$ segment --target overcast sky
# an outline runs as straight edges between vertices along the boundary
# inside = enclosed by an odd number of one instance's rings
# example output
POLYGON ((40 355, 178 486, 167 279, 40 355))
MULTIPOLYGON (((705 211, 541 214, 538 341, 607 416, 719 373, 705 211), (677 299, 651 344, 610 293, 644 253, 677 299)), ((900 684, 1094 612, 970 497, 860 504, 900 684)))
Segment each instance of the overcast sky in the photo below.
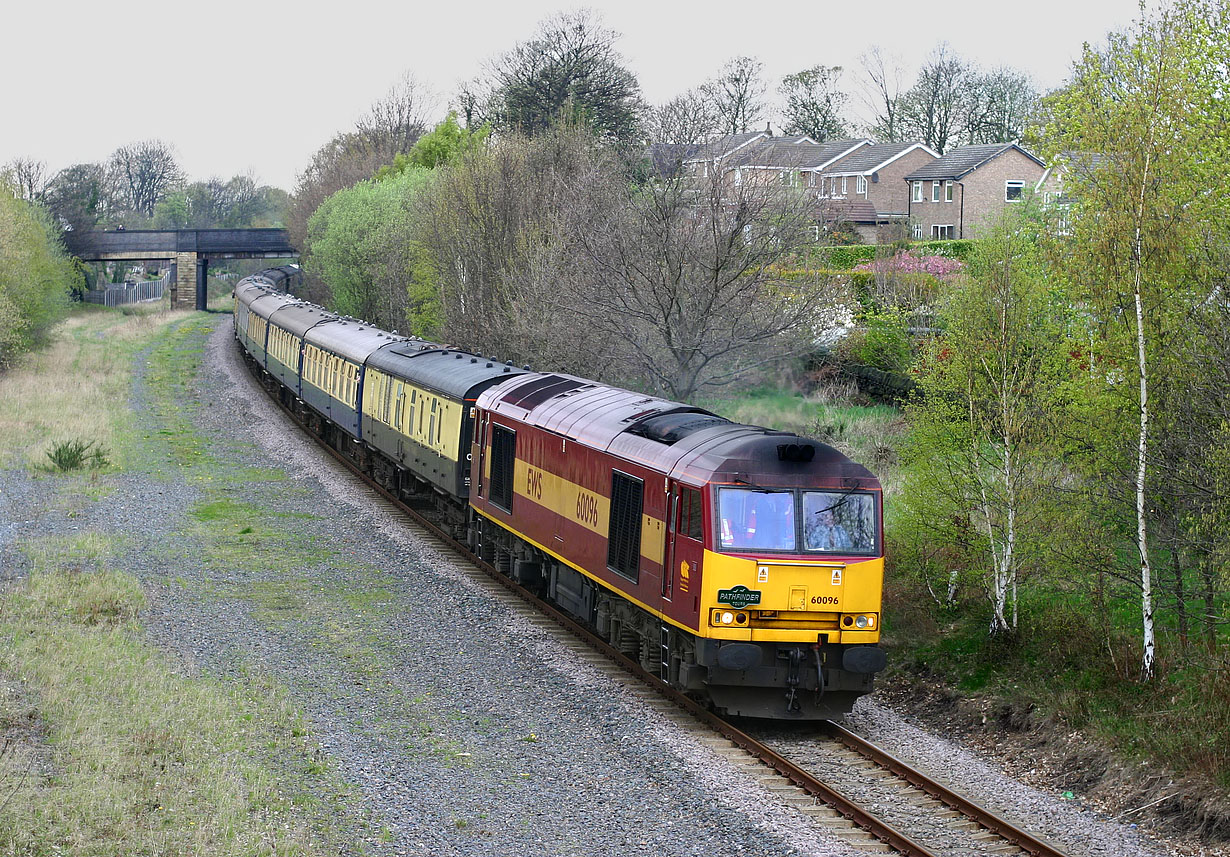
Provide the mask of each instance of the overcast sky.
POLYGON ((1138 14, 1137 0, 1035 0, 1027 4, 993 4, 984 0, 845 2, 672 2, 668 0, 607 0, 570 6, 548 0, 435 2, 236 0, 190 3, 147 0, 21 0, 3 12, 6 36, 0 51, 0 165, 20 155, 44 160, 53 171, 78 162, 103 162, 117 146, 155 137, 171 143, 192 180, 252 172, 260 182, 290 189, 316 149, 337 132, 348 128, 407 71, 439 93, 439 117, 459 84, 480 74, 483 62, 533 34, 539 21, 555 12, 589 6, 621 37, 617 45, 650 103, 660 103, 713 76, 730 57, 747 54, 763 61, 768 80, 818 64, 844 66, 847 91, 856 89, 859 56, 873 45, 899 58, 910 80, 935 44, 946 40, 957 54, 985 68, 1006 65, 1027 71, 1044 90, 1062 84, 1085 42, 1100 44, 1108 31, 1126 28, 1138 14))

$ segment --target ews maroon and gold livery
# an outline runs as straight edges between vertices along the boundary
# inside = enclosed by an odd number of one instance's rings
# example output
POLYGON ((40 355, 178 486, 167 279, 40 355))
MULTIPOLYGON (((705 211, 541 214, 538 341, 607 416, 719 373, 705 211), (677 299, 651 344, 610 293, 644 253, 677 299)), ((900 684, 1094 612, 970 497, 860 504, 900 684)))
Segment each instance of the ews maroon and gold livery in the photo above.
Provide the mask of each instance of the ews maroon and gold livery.
POLYGON ((778 718, 832 718, 847 712, 885 664, 879 641, 883 555, 881 491, 875 476, 826 445, 762 428, 736 424, 699 409, 565 375, 535 373, 455 348, 398 336, 293 299, 276 288, 297 272, 278 268, 237 283, 235 305, 236 338, 266 386, 324 440, 403 499, 434 510, 455 535, 524 585, 537 590, 668 682, 730 714, 778 718))
POLYGON ((567 376, 530 374, 512 378, 478 395, 469 502, 478 517, 478 546, 526 584, 537 587, 666 681, 705 697, 719 710, 744 716, 817 718, 839 716, 871 688, 873 674, 885 665, 878 645, 883 568, 880 485, 870 472, 829 447, 791 435, 734 423, 688 406, 567 376))

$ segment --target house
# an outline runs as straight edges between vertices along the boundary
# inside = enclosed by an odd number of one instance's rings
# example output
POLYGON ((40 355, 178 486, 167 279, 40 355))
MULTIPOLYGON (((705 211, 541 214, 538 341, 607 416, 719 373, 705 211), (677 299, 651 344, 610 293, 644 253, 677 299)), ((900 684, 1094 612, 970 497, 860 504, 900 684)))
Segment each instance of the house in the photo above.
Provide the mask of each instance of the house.
POLYGON ((755 182, 777 181, 793 186, 814 189, 819 193, 821 176, 829 167, 857 150, 871 145, 871 141, 864 139, 847 139, 817 143, 805 137, 780 137, 760 140, 737 151, 724 162, 724 166, 734 185, 739 187, 744 181, 755 182))
POLYGON ((1009 205, 1021 200, 1026 190, 1036 186, 1047 169, 1042 161, 1014 142, 995 144, 966 146, 953 149, 937 159, 905 175, 903 179, 909 190, 907 214, 914 239, 971 238, 978 228, 988 224, 1009 205))
POLYGON ((706 178, 717 171, 723 162, 745 147, 762 140, 770 138, 771 134, 765 131, 723 136, 702 145, 683 159, 684 168, 688 174, 695 177, 706 178))
POLYGON ((898 237, 886 235, 884 227, 903 224, 908 216, 909 202, 909 186, 903 183, 904 177, 938 159, 939 155, 924 144, 899 142, 876 144, 858 147, 827 167, 820 175, 819 186, 820 197, 830 200, 828 208, 836 218, 851 224, 866 243, 876 243, 898 237))

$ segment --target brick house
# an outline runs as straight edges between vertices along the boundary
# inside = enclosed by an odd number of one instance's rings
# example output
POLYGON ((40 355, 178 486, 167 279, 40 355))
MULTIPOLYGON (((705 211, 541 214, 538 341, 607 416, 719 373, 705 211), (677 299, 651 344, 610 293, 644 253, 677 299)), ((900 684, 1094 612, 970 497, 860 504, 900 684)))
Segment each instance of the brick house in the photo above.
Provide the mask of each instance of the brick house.
POLYGON ((818 190, 820 174, 832 164, 856 150, 871 145, 870 140, 848 139, 817 143, 806 137, 767 137, 743 146, 723 159, 721 168, 733 186, 740 186, 746 182, 751 184, 777 182, 818 190))
POLYGON ((909 188, 903 181, 905 176, 937 160, 940 156, 924 144, 902 142, 874 144, 856 148, 824 169, 818 183, 821 198, 829 201, 828 209, 839 219, 850 223, 865 242, 872 243, 891 239, 884 228, 903 223, 908 216, 909 188))
POLYGON ((988 224, 1009 205, 1021 199, 1023 194, 1037 185, 1046 169, 1042 161, 1015 143, 1007 143, 959 147, 902 177, 909 190, 907 214, 914 239, 969 238, 981 227, 988 224))

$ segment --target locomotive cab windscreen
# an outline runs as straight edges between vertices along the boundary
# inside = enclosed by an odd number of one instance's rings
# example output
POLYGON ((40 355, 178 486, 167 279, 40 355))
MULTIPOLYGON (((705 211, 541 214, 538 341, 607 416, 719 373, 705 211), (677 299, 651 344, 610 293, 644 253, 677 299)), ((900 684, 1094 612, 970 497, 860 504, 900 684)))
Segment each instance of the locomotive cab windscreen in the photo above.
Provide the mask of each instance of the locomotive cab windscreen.
POLYGON ((722 487, 718 490, 719 550, 726 552, 769 552, 871 556, 879 554, 879 536, 878 505, 874 494, 867 492, 722 487))

